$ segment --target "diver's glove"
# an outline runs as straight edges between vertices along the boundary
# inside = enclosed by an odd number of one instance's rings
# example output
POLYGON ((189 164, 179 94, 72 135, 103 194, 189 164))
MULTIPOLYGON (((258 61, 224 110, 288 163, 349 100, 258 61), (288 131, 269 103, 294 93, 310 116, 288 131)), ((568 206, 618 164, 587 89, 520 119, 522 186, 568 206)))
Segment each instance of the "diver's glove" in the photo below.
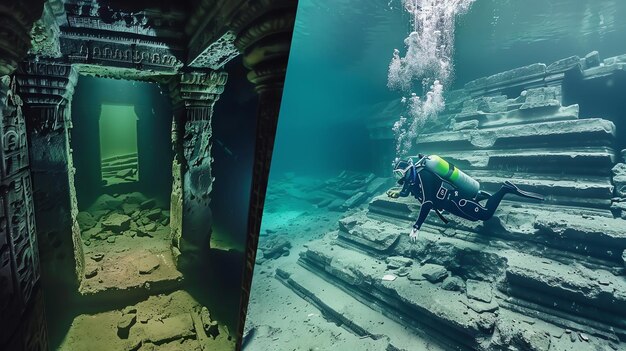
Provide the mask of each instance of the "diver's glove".
POLYGON ((397 189, 389 189, 386 193, 388 197, 394 198, 398 198, 400 194, 401 190, 397 189))
POLYGON ((409 233, 410 238, 410 242, 414 243, 417 242, 418 237, 419 233, 419 228, 418 228, 415 226, 414 225, 410 234, 409 233))

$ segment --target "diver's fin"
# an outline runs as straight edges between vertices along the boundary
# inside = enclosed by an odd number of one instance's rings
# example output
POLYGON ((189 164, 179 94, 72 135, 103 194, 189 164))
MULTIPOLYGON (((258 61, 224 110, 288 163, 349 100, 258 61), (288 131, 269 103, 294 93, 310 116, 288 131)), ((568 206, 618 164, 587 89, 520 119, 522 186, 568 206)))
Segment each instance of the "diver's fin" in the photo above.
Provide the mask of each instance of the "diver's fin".
POLYGON ((540 200, 544 200, 544 198, 542 195, 535 193, 521 190, 515 185, 509 181, 508 180, 504 182, 506 187, 510 188, 512 193, 522 197, 530 198, 540 200))

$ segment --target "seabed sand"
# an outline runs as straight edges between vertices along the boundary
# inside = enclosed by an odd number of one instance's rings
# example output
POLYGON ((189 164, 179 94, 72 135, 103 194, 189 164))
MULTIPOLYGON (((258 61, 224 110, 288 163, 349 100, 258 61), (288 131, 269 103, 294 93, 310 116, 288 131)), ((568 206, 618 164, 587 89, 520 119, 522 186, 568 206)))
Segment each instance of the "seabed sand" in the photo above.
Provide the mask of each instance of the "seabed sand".
MULTIPOLYGON (((213 273, 223 263, 237 257, 239 261, 243 255, 214 249, 198 265, 186 270, 185 279, 174 263, 170 247, 169 212, 163 205, 136 192, 122 195, 104 195, 77 218, 82 233, 85 268, 85 276, 79 290, 81 296, 74 302, 64 301, 67 314, 73 314, 68 330, 55 327, 55 333, 67 332, 60 340, 59 350, 102 350, 145 351, 192 350, 203 351, 214 350, 227 351, 234 350, 235 341, 224 324, 213 319, 208 308, 217 298, 220 305, 235 305, 216 292, 206 290, 215 288, 206 285, 216 281, 223 281, 213 273)), ((230 285, 231 291, 239 292, 238 288, 232 289, 232 282, 224 282, 223 291, 230 285)), ((220 315, 228 314, 227 307, 220 307, 220 315)), ((228 264, 237 271, 238 265, 228 264)))
MULTIPOLYGON (((300 254, 312 240, 321 239, 325 233, 336 230, 338 220, 347 214, 343 209, 329 210, 327 206, 321 207, 316 205, 318 198, 317 194, 308 193, 306 189, 314 190, 324 186, 318 179, 289 176, 287 180, 279 185, 285 192, 274 193, 266 204, 256 262, 263 262, 255 267, 252 290, 249 303, 244 338, 244 351, 279 350, 360 350, 366 351, 389 350, 389 339, 383 335, 358 335, 345 328, 334 319, 325 317, 315 305, 299 296, 274 276, 278 267, 296 265, 300 254), (274 259, 263 260, 265 243, 283 240, 289 241, 291 245, 290 253, 274 259)), ((420 339, 416 334, 414 341, 415 350, 442 350, 438 345, 420 339)), ((397 328, 407 329, 388 319, 387 326, 380 325, 380 329, 397 328)), ((359 206, 347 209, 348 213, 365 208, 367 200, 359 206)), ((351 301, 336 301, 345 304, 344 309, 356 308, 351 301)), ((376 181, 379 189, 383 182, 376 181)), ((378 314, 373 309, 371 314, 378 314)))

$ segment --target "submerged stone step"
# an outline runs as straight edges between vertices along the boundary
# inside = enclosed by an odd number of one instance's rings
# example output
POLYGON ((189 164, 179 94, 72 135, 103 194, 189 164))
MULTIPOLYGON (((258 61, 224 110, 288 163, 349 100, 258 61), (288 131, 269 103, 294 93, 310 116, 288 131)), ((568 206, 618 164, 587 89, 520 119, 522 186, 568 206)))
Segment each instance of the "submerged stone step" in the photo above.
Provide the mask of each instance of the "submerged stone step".
POLYGON ((507 266, 506 273, 507 285, 506 292, 540 304, 602 322, 614 326, 616 331, 621 331, 621 337, 626 341, 626 322, 623 318, 626 313, 626 278, 603 270, 592 270, 582 266, 565 265, 545 258, 540 258, 516 252, 507 254, 507 266))
POLYGON ((337 286, 301 266, 289 265, 277 269, 275 277, 300 296, 314 305, 333 322, 343 325, 347 329, 360 336, 375 339, 387 338, 389 342, 387 349, 396 350, 427 349, 435 351, 448 349, 434 344, 432 336, 411 326, 407 329, 407 323, 397 321, 398 315, 379 306, 373 305, 368 306, 337 286), (386 314, 393 314, 395 318, 386 317, 386 314))
POLYGON ((133 158, 137 159, 137 153, 132 153, 130 154, 118 155, 110 157, 104 158, 103 157, 102 162, 111 162, 119 160, 123 160, 133 158))
POLYGON ((104 165, 101 169, 101 172, 116 172, 122 170, 132 169, 136 169, 137 168, 137 164, 135 163, 131 164, 125 164, 114 166, 108 166, 104 167, 104 165))
POLYGON ((465 150, 495 148, 531 147, 537 145, 554 144, 558 142, 560 146, 579 146, 584 144, 597 145, 601 143, 608 145, 615 139, 615 126, 612 121, 596 118, 536 123, 493 128, 451 131, 420 135, 417 144, 420 149, 433 150, 439 149, 444 150, 458 149, 465 150))
MULTIPOLYGON (((479 313, 467 306, 471 304, 463 293, 442 290, 436 285, 424 280, 411 280, 406 276, 398 276, 392 281, 387 281, 382 278, 389 273, 386 262, 376 260, 366 255, 336 246, 331 246, 320 242, 311 244, 307 250, 301 254, 301 260, 305 263, 316 267, 334 277, 338 282, 365 295, 370 299, 390 306, 409 315, 434 329, 443 328, 444 332, 457 333, 456 341, 471 347, 475 346, 475 340, 483 335, 493 327, 494 317, 491 312, 479 313)), ((413 268, 419 277, 420 266, 415 264, 413 268)))
POLYGON ((489 170, 505 170, 521 172, 544 173, 563 173, 587 175, 608 175, 616 160, 615 152, 611 148, 603 147, 588 147, 584 148, 570 148, 548 149, 544 148, 532 149, 496 150, 452 151, 440 156, 461 168, 468 170, 472 169, 489 170))
MULTIPOLYGON (((458 232, 472 233, 470 240, 477 241, 496 239, 503 240, 509 245, 513 245, 525 250, 544 250, 548 248, 558 251, 562 251, 565 256, 583 255, 587 261, 597 258, 600 265, 622 265, 621 255, 626 246, 626 233, 623 229, 626 222, 620 218, 614 218, 608 210, 600 211, 560 206, 521 204, 509 201, 503 201, 492 219, 486 222, 472 222, 442 213, 452 222, 445 224, 432 212, 425 222, 443 235, 454 235, 458 232)), ((381 194, 369 203, 369 213, 378 216, 385 221, 398 224, 398 219, 405 220, 405 228, 409 228, 419 213, 419 203, 414 199, 407 198, 393 199, 381 194)), ((361 216, 360 222, 365 223, 364 216, 361 216)))
MULTIPOLYGON (((467 292, 444 290, 445 284, 428 282, 422 273, 432 270, 431 267, 447 268, 431 264, 421 266, 415 261, 410 267, 387 270, 383 262, 357 252, 320 242, 314 242, 301 256, 300 262, 312 272, 303 273, 299 269, 294 277, 291 270, 278 271, 281 279, 302 295, 314 296, 318 306, 343 305, 333 298, 338 294, 327 284, 330 283, 364 304, 389 315, 395 320, 407 326, 420 322, 419 328, 435 338, 450 338, 468 347, 478 350, 495 350, 504 345, 513 345, 529 350, 542 350, 550 344, 552 350, 571 350, 576 341, 564 336, 569 333, 583 334, 587 341, 574 349, 581 350, 595 350, 599 347, 616 347, 617 339, 609 336, 610 327, 602 329, 602 325, 583 319, 583 324, 556 317, 543 319, 538 314, 545 313, 544 309, 526 310, 524 314, 502 308, 502 304, 508 307, 508 297, 495 294, 495 285, 489 282, 467 279, 467 292), (391 275, 395 278, 387 281, 381 277, 391 275), (313 273, 325 279, 315 278, 313 273), (446 335, 449 331, 455 335, 446 335)), ((364 316, 371 319, 371 313, 359 309, 345 309, 351 312, 341 317, 351 321, 363 321, 364 316)), ((516 252, 508 250, 501 253, 514 261, 516 252)), ((529 257, 532 262, 541 261, 540 257, 529 257)))

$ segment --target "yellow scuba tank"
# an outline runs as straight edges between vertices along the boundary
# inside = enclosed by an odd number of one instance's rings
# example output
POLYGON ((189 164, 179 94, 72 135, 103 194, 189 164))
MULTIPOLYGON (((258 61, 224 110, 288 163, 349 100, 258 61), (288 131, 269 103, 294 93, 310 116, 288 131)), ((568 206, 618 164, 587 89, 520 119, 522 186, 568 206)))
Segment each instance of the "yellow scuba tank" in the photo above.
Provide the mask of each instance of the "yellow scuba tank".
POLYGON ((481 185, 477 181, 442 158, 436 155, 429 155, 431 156, 426 156, 423 163, 426 169, 436 174, 453 185, 464 197, 472 198, 472 199, 477 197, 481 185))

